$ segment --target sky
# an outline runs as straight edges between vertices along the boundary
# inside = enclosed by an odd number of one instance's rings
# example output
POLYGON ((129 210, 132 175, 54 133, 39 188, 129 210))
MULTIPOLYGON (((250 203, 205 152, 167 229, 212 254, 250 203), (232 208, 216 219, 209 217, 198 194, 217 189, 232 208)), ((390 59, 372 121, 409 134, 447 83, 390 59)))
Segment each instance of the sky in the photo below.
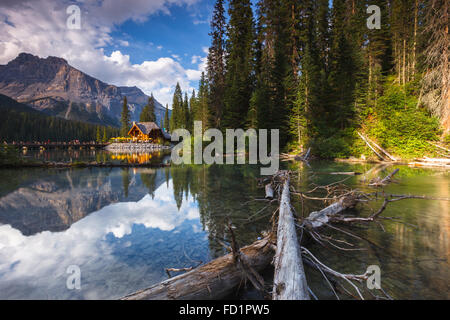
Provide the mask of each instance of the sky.
POLYGON ((66 59, 70 65, 106 83, 121 86, 137 86, 147 94, 152 93, 159 102, 171 105, 175 84, 179 82, 183 91, 191 92, 198 87, 198 82, 206 66, 206 58, 210 41, 209 33, 210 21, 214 4, 214 0, 80 0, 76 1, 64 0, 0 0, 0 64, 5 64, 13 59, 21 52, 31 53, 40 57, 57 56, 66 59), (68 23, 73 26, 73 11, 67 11, 70 5, 76 5, 80 10, 80 29, 69 28, 68 23))

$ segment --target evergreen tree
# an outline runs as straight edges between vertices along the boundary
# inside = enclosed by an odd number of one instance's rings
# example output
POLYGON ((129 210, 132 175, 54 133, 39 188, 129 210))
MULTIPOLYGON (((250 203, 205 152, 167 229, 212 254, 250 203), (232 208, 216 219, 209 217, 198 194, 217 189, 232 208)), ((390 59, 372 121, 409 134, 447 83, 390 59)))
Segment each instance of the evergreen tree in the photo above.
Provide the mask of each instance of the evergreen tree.
POLYGON ((101 127, 97 126, 96 131, 96 140, 98 143, 101 142, 100 133, 100 128, 101 127))
POLYGON ((121 115, 121 129, 120 133, 122 137, 126 137, 130 128, 130 113, 128 108, 127 99, 125 95, 123 102, 123 105, 121 115))
POLYGON ((184 128, 190 130, 191 126, 190 112, 189 107, 189 102, 187 94, 187 92, 185 92, 185 96, 183 101, 183 105, 184 121, 184 128))
POLYGON ((211 126, 215 128, 220 128, 224 105, 225 79, 225 42, 226 24, 223 0, 216 0, 211 23, 211 29, 210 36, 212 37, 212 41, 208 55, 208 61, 207 76, 209 80, 209 89, 210 93, 209 100, 209 106, 211 118, 210 121, 211 126))
POLYGON ((208 102, 209 92, 208 83, 204 71, 202 74, 199 86, 199 91, 198 96, 195 101, 195 111, 194 120, 202 122, 202 127, 203 133, 208 127, 210 117, 209 114, 208 102))
MULTIPOLYGON (((365 46, 365 53, 367 81, 366 92, 367 90, 367 98, 362 103, 362 109, 367 107, 376 108, 376 104, 379 98, 382 94, 384 78, 393 67, 391 60, 391 36, 388 23, 382 23, 380 29, 367 30, 367 40, 365 46)), ((381 21, 389 21, 389 16, 388 12, 389 8, 388 4, 388 0, 380 0, 378 4, 381 10, 381 21)), ((365 112, 365 110, 358 110, 361 112, 365 112)))
POLYGON ((351 32, 353 26, 349 22, 355 9, 351 0, 344 1, 334 1, 332 11, 332 42, 330 56, 330 75, 329 79, 334 103, 329 105, 329 110, 327 122, 330 124, 334 123, 333 127, 341 130, 347 128, 353 121, 355 114, 355 93, 358 69, 357 58, 356 35, 351 32))
POLYGON ((199 120, 198 113, 198 101, 197 99, 195 90, 193 90, 191 96, 189 100, 189 102, 190 110, 189 108, 190 113, 189 117, 190 119, 190 123, 191 125, 190 130, 193 130, 193 125, 194 121, 198 121, 199 120))
POLYGON ((172 114, 170 123, 170 127, 172 131, 179 128, 184 128, 184 124, 183 99, 182 92, 179 83, 177 83, 173 97, 172 108, 172 114))
POLYGON ((254 43, 255 39, 253 15, 250 0, 230 0, 228 13, 230 17, 227 33, 228 38, 226 48, 227 52, 226 57, 226 70, 224 100, 224 104, 225 114, 223 118, 223 128, 241 128, 245 126, 252 92, 254 84, 254 43))
POLYGON ((107 134, 106 127, 103 128, 103 133, 102 142, 104 143, 108 142, 108 138, 107 134))
POLYGON ((152 93, 150 97, 149 97, 147 105, 145 106, 144 107, 140 115, 140 117, 139 121, 142 122, 156 122, 155 109, 155 101, 152 93))
POLYGON ((441 119, 441 123, 444 130, 444 134, 450 135, 450 81, 449 58, 449 40, 448 33, 449 9, 450 5, 448 1, 442 0, 431 0, 427 2, 425 9, 425 17, 426 27, 423 33, 428 40, 425 47, 425 60, 426 70, 423 84, 424 98, 423 100, 430 111, 441 119))
POLYGON ((164 129, 166 132, 170 132, 169 119, 169 113, 168 104, 166 104, 165 114, 164 119, 163 125, 164 129))

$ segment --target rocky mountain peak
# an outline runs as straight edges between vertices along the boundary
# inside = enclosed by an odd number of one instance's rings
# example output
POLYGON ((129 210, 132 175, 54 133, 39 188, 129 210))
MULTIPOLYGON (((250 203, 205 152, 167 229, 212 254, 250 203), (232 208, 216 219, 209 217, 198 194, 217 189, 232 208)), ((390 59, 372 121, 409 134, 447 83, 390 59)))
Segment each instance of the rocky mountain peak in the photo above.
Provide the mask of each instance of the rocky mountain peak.
MULTIPOLYGON (((119 87, 102 82, 69 65, 65 59, 58 57, 50 56, 46 58, 41 58, 32 54, 23 52, 6 65, 0 65, 0 93, 8 96, 41 111, 67 119, 84 121, 93 123, 109 125, 118 125, 124 96, 127 96, 133 121, 138 120, 140 113, 148 100, 148 96, 137 87, 119 87)), ((155 111, 158 124, 164 119, 165 108, 157 101, 155 111)))

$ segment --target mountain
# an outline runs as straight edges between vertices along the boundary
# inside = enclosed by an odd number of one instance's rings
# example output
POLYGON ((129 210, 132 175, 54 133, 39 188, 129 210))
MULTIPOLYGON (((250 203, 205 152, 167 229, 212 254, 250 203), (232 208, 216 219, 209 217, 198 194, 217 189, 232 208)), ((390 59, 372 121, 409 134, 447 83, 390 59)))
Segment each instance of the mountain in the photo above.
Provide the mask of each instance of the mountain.
MULTIPOLYGON (((119 126, 123 99, 126 95, 133 121, 138 121, 140 113, 147 102, 149 97, 136 87, 120 87, 108 84, 92 77, 69 65, 65 59, 50 56, 44 59, 27 53, 20 53, 16 58, 5 65, 0 65, 0 93, 8 96, 37 110, 66 119, 75 120, 105 125, 119 126)), ((158 125, 164 119, 165 109, 159 102, 155 101, 155 112, 158 125)))

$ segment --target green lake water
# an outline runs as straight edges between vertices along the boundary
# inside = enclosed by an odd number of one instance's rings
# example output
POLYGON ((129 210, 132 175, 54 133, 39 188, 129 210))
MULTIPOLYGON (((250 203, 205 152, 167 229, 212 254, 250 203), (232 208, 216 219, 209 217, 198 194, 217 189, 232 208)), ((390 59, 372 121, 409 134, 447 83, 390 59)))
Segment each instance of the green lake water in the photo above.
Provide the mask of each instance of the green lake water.
MULTIPOLYGON (((166 279, 165 268, 178 268, 195 266, 227 253, 220 242, 228 242, 230 236, 225 226, 227 221, 232 221, 238 243, 242 246, 251 243, 269 229, 271 212, 276 208, 275 204, 261 211, 268 203, 250 200, 264 197, 264 190, 258 182, 259 167, 245 165, 176 167, 153 169, 148 168, 22 169, 0 169, 0 299, 114 299, 166 279), (68 276, 67 267, 77 265, 81 272, 81 289, 68 290, 66 283, 68 276)), ((326 248, 312 241, 305 244, 322 262, 343 273, 364 273, 369 265, 379 265, 381 272, 381 286, 395 299, 450 299, 450 202, 446 201, 412 199, 390 203, 382 216, 400 218, 402 223, 391 220, 380 220, 382 227, 376 223, 348 230, 371 241, 357 241, 335 230, 324 230, 325 234, 354 243, 361 251, 342 251, 326 248)), ((439 170, 409 168, 402 165, 395 181, 385 189, 387 193, 425 195, 436 197, 450 197, 450 173, 439 170)), ((291 181, 293 188, 304 191, 311 189, 313 184, 323 185, 342 180, 348 176, 330 175, 326 172, 347 171, 370 172, 366 178, 385 175, 396 167, 376 168, 371 164, 351 164, 328 162, 312 162, 309 167, 301 164, 282 164, 287 168, 300 172, 291 181)), ((37 152, 25 155, 52 161, 111 159, 115 161, 146 161, 144 157, 125 155, 112 155, 104 152, 85 150, 76 155, 72 154, 37 152)), ((306 265, 308 283, 314 293, 321 299, 335 299, 318 271, 306 265)), ((303 209, 299 200, 293 196, 292 200, 298 215, 322 208, 323 204, 316 201, 305 201, 303 209)), ((361 175, 348 177, 346 184, 356 189, 372 192, 367 186, 367 180, 361 175)), ((348 214, 368 215, 382 204, 378 201, 364 206, 360 205, 348 214)), ((239 294, 239 298, 259 298, 249 290, 239 294)), ((164 159, 165 155, 151 155, 151 161, 164 159)))

